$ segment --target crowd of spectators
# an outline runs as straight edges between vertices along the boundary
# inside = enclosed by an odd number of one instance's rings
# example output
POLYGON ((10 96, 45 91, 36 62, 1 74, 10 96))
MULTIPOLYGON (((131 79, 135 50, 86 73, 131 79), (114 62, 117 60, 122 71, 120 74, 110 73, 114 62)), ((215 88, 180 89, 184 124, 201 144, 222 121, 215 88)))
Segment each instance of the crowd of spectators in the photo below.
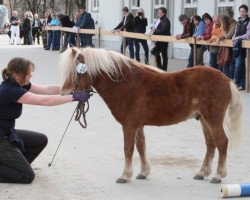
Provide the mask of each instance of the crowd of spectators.
MULTIPOLYGON (((188 58, 187 67, 193 67, 195 62, 196 65, 204 65, 204 61, 203 56, 205 51, 209 52, 209 66, 219 70, 230 78, 234 80, 239 90, 245 90, 245 64, 246 50, 241 48, 242 40, 248 39, 250 32, 250 19, 248 16, 248 7, 242 4, 239 8, 239 17, 237 21, 226 15, 216 15, 212 16, 208 13, 204 13, 202 16, 196 15, 190 17, 184 14, 179 15, 179 20, 183 28, 183 32, 176 35, 176 39, 182 39, 190 37, 196 38, 197 41, 206 41, 206 45, 196 44, 196 62, 193 61, 194 46, 190 43, 190 53, 188 58), (233 43, 233 48, 227 48, 210 44, 219 44, 225 39, 232 39, 233 43), (224 52, 227 50, 228 60, 221 62, 221 56, 224 52)), ((11 45, 19 44, 28 45, 35 44, 35 38, 37 38, 37 44, 40 45, 40 36, 42 36, 43 44, 45 50, 53 50, 63 52, 69 47, 76 46, 76 32, 80 29, 94 29, 95 25, 90 13, 86 11, 85 7, 80 7, 78 12, 76 12, 72 18, 62 13, 56 13, 51 10, 45 13, 42 19, 36 14, 33 15, 31 12, 25 12, 22 23, 21 22, 16 11, 13 11, 10 20, 10 29, 9 33, 11 45), (65 32, 61 35, 61 31, 55 30, 44 31, 46 26, 59 26, 72 28, 75 32, 65 32), (63 34, 63 41, 60 45, 60 39, 63 34)), ((167 9, 163 7, 158 8, 158 18, 152 26, 147 31, 148 21, 142 8, 138 9, 135 16, 129 11, 128 7, 124 7, 122 10, 123 17, 121 21, 111 32, 116 32, 125 31, 146 34, 163 35, 170 36, 171 25, 167 15, 167 9)), ((145 64, 149 64, 149 53, 155 56, 157 67, 163 70, 167 71, 168 63, 168 42, 156 42, 150 52, 147 40, 128 38, 124 38, 121 47, 121 54, 128 45, 130 58, 135 59, 140 63, 140 45, 142 46, 145 54, 145 64)), ((89 46, 94 47, 91 34, 80 34, 80 46, 85 47, 89 46)))

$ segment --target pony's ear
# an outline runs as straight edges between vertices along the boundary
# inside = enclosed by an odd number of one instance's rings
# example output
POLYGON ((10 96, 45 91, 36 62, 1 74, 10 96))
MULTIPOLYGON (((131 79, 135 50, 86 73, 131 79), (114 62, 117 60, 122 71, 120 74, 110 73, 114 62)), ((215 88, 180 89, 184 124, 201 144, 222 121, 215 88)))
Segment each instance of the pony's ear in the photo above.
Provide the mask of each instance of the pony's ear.
POLYGON ((77 50, 75 48, 71 48, 72 52, 74 56, 77 54, 77 50))

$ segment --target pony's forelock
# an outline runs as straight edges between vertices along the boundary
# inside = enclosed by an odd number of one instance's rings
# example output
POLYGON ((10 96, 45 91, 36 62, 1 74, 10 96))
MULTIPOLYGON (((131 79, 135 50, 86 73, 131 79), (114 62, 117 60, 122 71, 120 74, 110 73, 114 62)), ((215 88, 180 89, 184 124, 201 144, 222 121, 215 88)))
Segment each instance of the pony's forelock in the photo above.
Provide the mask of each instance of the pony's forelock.
POLYGON ((59 66, 62 71, 63 83, 67 83, 68 84, 72 82, 72 80, 76 80, 76 71, 75 67, 76 63, 76 60, 80 53, 80 51, 76 49, 76 54, 73 54, 71 47, 70 49, 68 49, 63 53, 60 55, 59 66))

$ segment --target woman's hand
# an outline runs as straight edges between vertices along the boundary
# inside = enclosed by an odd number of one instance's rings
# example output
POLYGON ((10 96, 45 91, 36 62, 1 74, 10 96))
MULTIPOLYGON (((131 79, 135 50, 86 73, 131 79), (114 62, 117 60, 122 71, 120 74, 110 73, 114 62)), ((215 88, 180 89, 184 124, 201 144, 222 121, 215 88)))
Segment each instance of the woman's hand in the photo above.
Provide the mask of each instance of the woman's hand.
POLYGON ((83 91, 79 91, 81 92, 77 92, 73 94, 73 101, 77 101, 84 102, 89 101, 87 100, 91 97, 90 96, 89 92, 83 91))

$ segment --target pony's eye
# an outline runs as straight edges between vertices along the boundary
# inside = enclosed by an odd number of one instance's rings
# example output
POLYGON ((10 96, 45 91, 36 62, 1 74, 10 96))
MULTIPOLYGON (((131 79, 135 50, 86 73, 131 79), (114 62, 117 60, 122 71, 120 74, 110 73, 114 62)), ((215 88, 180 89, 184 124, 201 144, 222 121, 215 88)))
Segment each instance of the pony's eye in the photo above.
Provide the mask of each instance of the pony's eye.
POLYGON ((81 63, 79 63, 76 67, 76 71, 81 74, 82 74, 86 73, 87 69, 87 66, 85 64, 81 63))

